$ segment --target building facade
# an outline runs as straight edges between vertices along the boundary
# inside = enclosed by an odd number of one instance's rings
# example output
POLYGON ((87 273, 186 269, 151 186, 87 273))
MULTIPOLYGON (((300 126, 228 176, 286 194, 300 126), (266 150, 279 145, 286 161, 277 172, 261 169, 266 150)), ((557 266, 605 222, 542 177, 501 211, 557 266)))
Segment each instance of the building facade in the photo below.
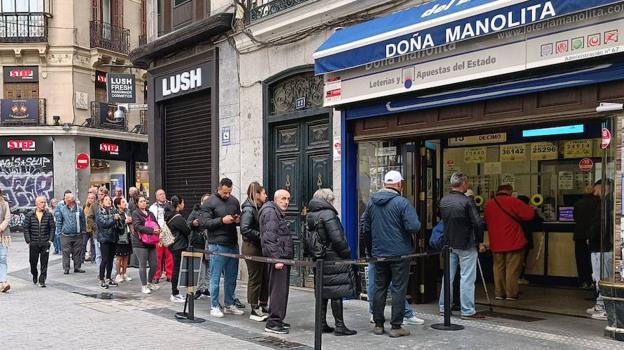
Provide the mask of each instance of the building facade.
POLYGON ((137 185, 147 191, 149 187, 147 176, 147 142, 144 105, 144 71, 129 66, 128 55, 130 49, 139 46, 140 39, 145 36, 145 3, 138 0, 96 0, 90 1, 52 0, 2 0, 0 4, 0 63, 2 70, 0 128, 0 187, 10 203, 14 217, 13 225, 18 226, 25 211, 33 207, 37 196, 61 198, 66 189, 73 190, 83 202, 90 185, 103 185, 113 188, 119 187, 126 191, 128 187, 137 185), (125 113, 115 116, 118 106, 107 99, 107 73, 126 73, 135 77, 136 103, 127 104, 125 113), (81 169, 77 169, 77 156, 82 153, 88 156, 81 169))

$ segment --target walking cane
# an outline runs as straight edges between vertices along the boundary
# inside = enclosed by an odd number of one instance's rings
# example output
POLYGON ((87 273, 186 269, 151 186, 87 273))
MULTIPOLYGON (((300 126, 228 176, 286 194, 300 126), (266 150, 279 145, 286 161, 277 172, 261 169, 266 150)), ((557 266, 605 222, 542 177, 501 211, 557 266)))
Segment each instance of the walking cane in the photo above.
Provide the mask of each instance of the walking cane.
POLYGON ((492 312, 493 312, 493 307, 491 301, 485 281, 481 265, 479 257, 477 255, 477 263, 481 277, 482 283, 485 291, 487 302, 489 306, 489 311, 492 312))

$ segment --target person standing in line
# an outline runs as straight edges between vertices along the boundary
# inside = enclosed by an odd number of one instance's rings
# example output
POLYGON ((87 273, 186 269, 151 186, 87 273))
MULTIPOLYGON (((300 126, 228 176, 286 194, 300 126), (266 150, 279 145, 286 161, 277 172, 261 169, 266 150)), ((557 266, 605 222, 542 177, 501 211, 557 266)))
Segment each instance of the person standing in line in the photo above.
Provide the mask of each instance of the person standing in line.
MULTIPOLYGON (((247 195, 247 199, 242 205, 242 210, 240 222, 240 229, 243 240, 242 249, 242 254, 253 256, 262 256, 261 242, 258 219, 258 211, 266 201, 267 197, 265 189, 257 182, 253 182, 248 186, 247 195)), ((250 319, 259 322, 264 322, 268 317, 268 300, 269 270, 267 264, 250 260, 246 260, 249 277, 247 291, 247 300, 251 307, 250 319)))
POLYGON ((605 181, 599 180, 594 184, 593 189, 594 196, 599 199, 598 204, 591 219, 590 234, 587 242, 591 253, 592 277, 595 283, 595 287, 598 294, 595 306, 585 311, 594 319, 601 320, 607 320, 607 314, 605 309, 604 300, 599 283, 601 279, 608 280, 613 276, 613 221, 612 219, 614 202, 612 190, 612 180, 608 179, 605 181), (605 218, 603 222, 602 215, 604 211, 605 218))
MULTIPOLYGON (((167 281, 171 281, 173 272, 173 258, 171 252, 167 247, 163 247, 159 244, 156 245, 157 261, 156 270, 153 283, 158 284, 160 280, 164 277, 167 281), (164 271, 163 268, 163 263, 164 265, 164 271)), ((166 222, 164 214, 165 207, 168 203, 165 191, 162 189, 158 189, 155 194, 157 200, 150 206, 149 211, 156 217, 158 225, 162 228, 166 222)))
MULTIPOLYGON (((306 218, 308 230, 317 232, 325 249, 325 261, 339 261, 351 258, 351 251, 346 239, 343 228, 336 210, 333 205, 335 197, 331 189, 318 189, 309 204, 310 211, 306 218)), ((358 332, 346 328, 343 315, 343 298, 355 296, 355 276, 352 265, 326 265, 323 270, 322 308, 323 318, 322 326, 324 333, 333 333, 338 336, 347 336, 354 335, 358 332), (330 327, 326 322, 327 305, 330 298, 332 312, 335 322, 335 328, 330 327)))
MULTIPOLYGON (((209 197, 206 205, 208 212, 206 223, 200 223, 208 229, 208 239, 210 252, 239 254, 237 225, 240 219, 240 205, 238 199, 231 195, 233 184, 229 178, 223 178, 215 195, 209 197)), ((245 313, 234 305, 236 284, 239 264, 238 259, 215 255, 212 255, 210 261, 210 273, 211 315, 215 317, 223 317, 224 313, 230 313, 236 315, 241 315, 245 313), (224 277, 224 308, 222 313, 219 304, 219 284, 222 273, 224 277)))
POLYGON ((81 269, 82 257, 82 240, 84 232, 86 232, 86 222, 83 210, 79 208, 72 193, 65 194, 65 201, 64 205, 58 205, 56 213, 56 234, 60 235, 63 257, 63 266, 64 274, 69 274, 70 264, 70 257, 74 260, 74 273, 83 273, 86 271, 81 269))
POLYGON ((10 290, 11 286, 7 279, 8 267, 8 250, 11 242, 10 229, 10 223, 11 215, 9 205, 2 194, 2 190, 0 188, 0 292, 5 293, 10 290))
MULTIPOLYGON (((281 259, 294 259, 294 246, 292 236, 289 225, 285 217, 285 212, 288 208, 291 196, 287 190, 282 189, 275 192, 273 201, 266 202, 259 211, 259 218, 262 252, 265 257, 281 259)), ((283 322, 286 315, 289 294, 290 274, 290 266, 282 263, 275 263, 270 266, 269 293, 269 316, 265 328, 265 332, 280 334, 289 334, 290 324, 283 322)))
POLYGON ((129 257, 132 253, 131 235, 132 233, 132 217, 127 207, 129 203, 123 198, 116 198, 113 202, 114 207, 120 217, 120 220, 116 222, 115 228, 118 239, 115 251, 117 276, 116 274, 115 282, 120 283, 124 281, 130 281, 133 279, 128 276, 127 271, 129 257))
POLYGON ((133 231, 132 240, 133 251, 139 262, 139 274, 142 286, 142 292, 145 294, 150 294, 152 290, 158 290, 160 287, 152 283, 155 274, 157 262, 156 251, 156 245, 143 242, 140 238, 138 234, 153 235, 159 235, 160 231, 159 228, 147 227, 146 222, 148 219, 156 223, 156 218, 151 212, 147 210, 147 201, 145 197, 141 196, 137 203, 137 209, 132 214, 133 231), (145 273, 149 262, 149 274, 145 273))
MULTIPOLYGON (((97 198, 95 202, 91 205, 91 209, 89 215, 90 219, 94 222, 94 227, 93 225, 94 230, 93 235, 95 238, 95 244, 94 242, 95 250, 95 261, 98 267, 101 265, 102 258, 101 251, 101 245, 97 239, 98 231, 97 233, 98 227, 96 221, 96 216, 100 209, 102 205, 103 198, 108 194, 108 189, 104 186, 100 186, 97 191, 97 198)), ((93 253, 92 255, 92 262, 93 260, 93 253)))
POLYGON ((92 261, 92 263, 95 263, 95 242, 98 238, 94 236, 94 228, 96 224, 90 216, 91 206, 95 203, 96 199, 96 195, 92 193, 89 193, 85 204, 83 209, 84 215, 85 213, 87 227, 85 236, 83 238, 83 258, 82 260, 83 264, 87 261, 92 261), (90 254, 87 258, 87 247, 91 248, 90 249, 90 254))
MULTIPOLYGON (((55 213, 57 206, 57 202, 58 202, 56 198, 51 198, 49 206, 48 211, 52 216, 53 217, 55 221, 56 220, 55 213)), ((54 254, 56 255, 60 254, 61 248, 60 241, 60 237, 54 235, 53 242, 54 250, 54 254)))
MULTIPOLYGON (((366 245, 371 257, 376 258, 410 255, 413 251, 413 242, 421 226, 416 210, 406 198, 401 196, 403 178, 399 172, 392 170, 384 175, 384 188, 372 195, 366 207, 362 220, 363 225, 362 231, 366 239, 366 245)), ((379 336, 385 333, 384 326, 385 320, 384 311, 388 289, 391 283, 395 286, 392 296, 392 309, 390 337, 399 337, 411 335, 409 330, 401 327, 404 321, 406 292, 409 280, 410 260, 375 262, 375 293, 373 297, 373 315, 375 323, 374 333, 379 336)))
POLYGON ((484 213, 487 226, 491 250, 493 254, 493 267, 495 287, 495 299, 500 300, 516 301, 519 297, 519 286, 518 282, 522 269, 525 253, 525 248, 528 243, 523 230, 522 224, 533 219, 535 214, 533 208, 512 196, 513 188, 510 184, 504 184, 498 187, 497 195, 487 202, 484 213))
POLYGON ((49 258, 49 252, 55 233, 55 225, 53 216, 50 212, 46 210, 46 198, 42 196, 36 197, 36 208, 27 214, 23 226, 25 242, 29 245, 29 259, 31 270, 33 284, 38 285, 44 289, 46 286, 47 270, 49 258), (40 273, 36 267, 40 260, 40 273))
POLYGON ((595 195, 594 186, 590 186, 586 194, 578 201, 574 204, 573 215, 575 223, 574 235, 573 235, 575 246, 575 255, 577 270, 580 286, 585 289, 592 288, 593 281, 592 278, 592 271, 591 254, 588 242, 591 234, 592 225, 594 224, 595 216, 597 208, 600 208, 600 197, 595 195))
POLYGON ((128 210, 130 214, 131 215, 137 207, 138 198, 139 196, 139 192, 137 188, 135 187, 130 187, 128 191, 128 196, 127 200, 128 204, 128 210))
MULTIPOLYGON (((449 265, 450 269, 450 284, 452 285, 458 266, 460 270, 460 291, 461 319, 485 319, 483 315, 475 311, 475 286, 478 252, 485 252, 486 248, 483 243, 484 225, 474 201, 465 195, 470 186, 468 178, 462 173, 456 171, 450 178, 451 191, 440 200, 440 213, 444 226, 443 241, 451 248, 449 265)), ((445 289, 442 285, 439 300, 439 308, 440 314, 444 314, 444 297, 445 289)))
POLYGON ((165 220, 172 233, 175 238, 174 242, 168 247, 173 257, 173 272, 171 286, 172 294, 171 292, 170 301, 176 303, 185 303, 185 297, 181 295, 178 286, 180 271, 182 253, 189 245, 189 238, 191 231, 184 218, 180 213, 184 210, 185 204, 184 200, 181 196, 173 195, 170 202, 165 208, 165 220))
MULTIPOLYGON (((207 250, 207 229, 199 223, 206 222, 208 213, 207 207, 205 206, 210 195, 208 192, 201 197, 200 203, 196 204, 187 219, 187 223, 191 229, 191 244, 194 249, 202 251, 207 250)), ((194 298, 199 299, 202 295, 210 296, 210 281, 209 258, 204 254, 196 291, 194 298)))
POLYGON ((107 195, 103 198, 102 205, 96 215, 96 221, 98 228, 98 234, 97 239, 100 244, 100 247, 102 255, 102 261, 99 267, 99 273, 100 287, 106 289, 118 286, 118 283, 114 281, 111 277, 114 260, 115 248, 118 238, 115 226, 121 222, 121 217, 112 207, 112 200, 110 196, 107 195))

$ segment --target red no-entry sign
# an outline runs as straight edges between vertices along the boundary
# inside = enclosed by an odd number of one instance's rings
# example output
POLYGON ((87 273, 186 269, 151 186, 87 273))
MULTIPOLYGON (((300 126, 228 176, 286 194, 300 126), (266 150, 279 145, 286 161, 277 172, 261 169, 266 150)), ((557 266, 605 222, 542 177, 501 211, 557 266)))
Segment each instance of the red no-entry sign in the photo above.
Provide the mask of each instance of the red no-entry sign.
POLYGON ((90 164, 89 155, 85 153, 81 153, 77 155, 76 164, 77 169, 82 170, 86 169, 88 168, 90 164))

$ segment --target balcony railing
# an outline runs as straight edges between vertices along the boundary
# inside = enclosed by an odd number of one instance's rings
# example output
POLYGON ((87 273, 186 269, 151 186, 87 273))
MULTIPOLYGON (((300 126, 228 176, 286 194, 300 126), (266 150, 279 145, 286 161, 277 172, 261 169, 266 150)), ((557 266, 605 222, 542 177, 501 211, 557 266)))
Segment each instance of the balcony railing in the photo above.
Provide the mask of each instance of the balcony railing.
POLYGON ((0 99, 0 126, 33 126, 46 125, 46 99, 42 98, 38 99, 0 99))
POLYGON ((308 2, 317 1, 315 0, 248 0, 249 18, 249 22, 252 23, 272 16, 282 12, 287 11, 301 4, 308 2))
POLYGON ((0 43, 47 42, 48 40, 48 16, 44 13, 0 13, 0 43))
POLYGON ((125 118, 118 120, 114 118, 114 114, 117 109, 117 105, 109 103, 103 102, 92 101, 90 105, 91 109, 90 117, 80 126, 103 129, 111 129, 124 131, 128 131, 127 115, 125 118))
POLYGON ((129 45, 130 30, 125 28, 112 25, 109 23, 98 21, 90 21, 90 48, 100 48, 119 53, 127 55, 129 53, 130 43, 129 45))

